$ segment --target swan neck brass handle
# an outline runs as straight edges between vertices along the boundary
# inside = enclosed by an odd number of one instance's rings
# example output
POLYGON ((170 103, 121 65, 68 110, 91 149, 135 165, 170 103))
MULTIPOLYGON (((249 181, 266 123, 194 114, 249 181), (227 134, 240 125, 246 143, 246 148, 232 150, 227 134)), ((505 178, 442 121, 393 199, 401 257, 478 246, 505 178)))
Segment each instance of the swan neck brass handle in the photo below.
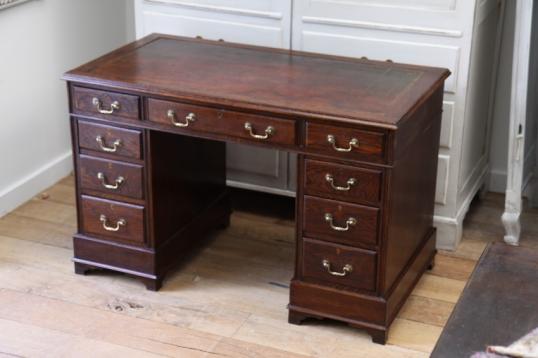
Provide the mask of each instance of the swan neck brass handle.
POLYGON ((250 136, 257 139, 265 140, 271 137, 276 131, 274 127, 272 126, 268 126, 265 130, 265 134, 261 135, 254 133, 252 124, 250 122, 246 122, 244 125, 245 130, 249 132, 250 136))
POLYGON ((177 127, 187 127, 192 123, 196 121, 196 114, 194 113, 189 113, 185 118, 184 122, 181 122, 177 120, 176 112, 175 111, 171 109, 167 111, 167 116, 170 120, 173 125, 177 127))
POLYGON ((338 147, 336 143, 336 139, 334 135, 329 134, 327 137, 327 142, 331 144, 334 150, 338 151, 339 152, 351 152, 354 148, 358 148, 359 144, 359 143, 358 139, 354 138, 353 138, 349 141, 348 146, 347 148, 338 147))
POLYGON ((105 215, 100 215, 100 221, 102 224, 103 229, 110 232, 116 232, 120 230, 120 228, 126 226, 127 222, 126 220, 122 218, 120 219, 112 226, 109 224, 108 219, 105 215))
POLYGON ((333 217, 330 213, 326 213, 324 216, 326 222, 328 222, 332 230, 344 232, 350 230, 351 227, 357 224, 357 219, 350 217, 346 220, 346 225, 345 227, 337 226, 334 224, 333 217))
POLYGON ((97 135, 96 140, 102 150, 109 153, 115 153, 122 144, 121 140, 117 139, 112 143, 112 147, 107 146, 102 136, 98 136, 97 135))
POLYGON ((118 190, 120 186, 124 183, 125 179, 125 178, 121 176, 117 177, 114 183, 115 184, 109 184, 106 177, 104 173, 100 172, 97 174, 97 178, 101 181, 102 186, 107 189, 114 190, 118 190))
POLYGON ((326 259, 325 259, 321 261, 323 266, 327 271, 328 273, 334 276, 343 277, 347 275, 353 271, 353 266, 349 264, 347 264, 343 267, 342 272, 337 272, 332 270, 330 261, 326 259))
POLYGON ((110 108, 111 109, 104 109, 102 106, 101 100, 99 98, 95 97, 92 100, 93 105, 94 105, 99 113, 104 114, 112 114, 116 111, 120 109, 120 103, 117 101, 112 102, 110 108))
POLYGON ((341 186, 335 185, 334 181, 334 177, 330 174, 328 172, 325 176, 325 180, 330 184, 332 188, 338 191, 347 191, 351 190, 352 186, 354 186, 357 182, 358 181, 354 178, 350 178, 346 181, 347 186, 341 186))

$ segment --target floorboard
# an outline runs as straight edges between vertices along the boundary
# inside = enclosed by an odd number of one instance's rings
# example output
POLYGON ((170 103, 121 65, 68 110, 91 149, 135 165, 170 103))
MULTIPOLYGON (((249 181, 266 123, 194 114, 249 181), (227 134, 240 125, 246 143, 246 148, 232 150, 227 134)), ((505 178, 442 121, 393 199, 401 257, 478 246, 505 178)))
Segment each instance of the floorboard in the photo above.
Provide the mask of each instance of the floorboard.
MULTIPOLYGON (((434 268, 422 278, 393 324, 387 346, 372 344, 370 337, 364 332, 334 321, 311 321, 301 326, 289 325, 287 321, 288 285, 293 272, 294 240, 293 203, 290 199, 262 195, 263 211, 257 210, 260 200, 248 200, 249 196, 239 193, 234 200, 235 211, 228 229, 214 234, 210 244, 178 265, 168 277, 162 290, 156 293, 145 290, 140 282, 121 274, 99 271, 86 276, 74 275, 72 261, 72 235, 76 227, 74 184, 73 177, 69 176, 9 214, 0 219, 0 343, 0 357, 65 356, 138 357, 427 357, 433 348, 478 259, 488 242, 502 239, 502 226, 499 219, 503 201, 498 195, 490 194, 472 205, 464 227, 464 239, 456 252, 439 252, 434 268)), ((529 224, 522 241, 531 246, 536 245, 537 225, 531 211, 522 217, 529 224)))

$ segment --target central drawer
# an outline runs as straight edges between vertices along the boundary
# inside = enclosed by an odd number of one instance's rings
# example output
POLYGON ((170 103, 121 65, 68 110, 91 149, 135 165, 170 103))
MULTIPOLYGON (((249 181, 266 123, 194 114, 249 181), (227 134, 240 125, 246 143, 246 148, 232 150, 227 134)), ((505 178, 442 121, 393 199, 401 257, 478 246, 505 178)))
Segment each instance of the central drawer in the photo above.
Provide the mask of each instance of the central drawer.
POLYGON ((219 134, 253 142, 263 142, 293 147, 296 143, 296 126, 295 121, 226 110, 168 101, 153 99, 148 99, 148 111, 149 121, 180 130, 195 132, 219 134))

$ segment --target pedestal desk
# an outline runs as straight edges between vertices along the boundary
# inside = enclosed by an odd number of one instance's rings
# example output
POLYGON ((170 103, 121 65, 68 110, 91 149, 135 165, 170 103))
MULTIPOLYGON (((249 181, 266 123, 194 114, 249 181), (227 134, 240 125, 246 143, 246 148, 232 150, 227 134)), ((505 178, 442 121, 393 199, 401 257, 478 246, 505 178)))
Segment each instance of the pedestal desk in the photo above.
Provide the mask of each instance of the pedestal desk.
POLYGON ((74 238, 75 272, 82 274, 96 268, 120 271, 142 279, 149 290, 158 290, 167 271, 194 246, 200 243, 208 231, 228 226, 231 211, 225 184, 225 141, 270 147, 299 153, 296 210, 296 263, 290 289, 289 322, 298 324, 308 317, 337 319, 367 330, 375 342, 384 343, 390 323, 435 255, 435 230, 432 225, 443 88, 448 70, 286 51, 152 34, 65 74, 68 84, 77 190, 78 231, 74 238))

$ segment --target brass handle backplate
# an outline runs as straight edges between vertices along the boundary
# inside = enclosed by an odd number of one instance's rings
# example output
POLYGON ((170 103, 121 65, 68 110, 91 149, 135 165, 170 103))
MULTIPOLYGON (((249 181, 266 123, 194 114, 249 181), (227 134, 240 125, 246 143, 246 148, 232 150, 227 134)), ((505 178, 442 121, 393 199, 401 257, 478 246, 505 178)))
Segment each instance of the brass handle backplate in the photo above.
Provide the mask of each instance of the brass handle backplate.
POLYGON ((324 216, 326 222, 328 222, 331 228, 332 229, 336 231, 346 231, 350 230, 351 226, 353 226, 357 224, 357 219, 350 217, 346 220, 346 227, 336 226, 333 221, 333 217, 330 213, 326 213, 324 216))
POLYGON ((356 178, 351 178, 347 180, 346 184, 348 185, 346 186, 341 186, 335 185, 334 181, 334 177, 330 174, 328 172, 325 176, 325 180, 330 184, 332 188, 338 191, 347 191, 351 190, 352 186, 354 186, 357 182, 356 178))
POLYGON ((327 270, 328 273, 334 276, 343 277, 352 272, 353 270, 353 266, 349 264, 346 264, 343 268, 342 272, 340 272, 332 271, 331 266, 331 264, 329 260, 324 259, 322 262, 323 267, 327 270))
POLYGON ((254 133, 252 125, 250 122, 246 122, 244 125, 245 130, 249 132, 250 136, 257 139, 265 140, 271 137, 276 131, 274 127, 272 126, 268 126, 265 130, 265 134, 261 135, 254 133))
POLYGON ((108 218, 104 215, 100 215, 100 220, 102 224, 103 229, 107 230, 105 231, 115 232, 119 231, 121 227, 126 225, 127 221, 126 220, 122 218, 118 220, 114 226, 111 226, 108 222, 108 218))
POLYGON ((111 114, 120 109, 120 103, 117 101, 112 102, 110 108, 111 109, 104 109, 102 106, 101 100, 99 98, 95 97, 92 100, 93 105, 94 105, 99 113, 104 114, 111 114))
POLYGON ((114 184, 109 184, 106 177, 104 173, 100 172, 98 174, 97 172, 97 177, 101 182, 102 186, 107 189, 114 190, 118 190, 120 186, 124 183, 125 179, 124 177, 120 176, 115 180, 114 184))
POLYGON ((171 109, 167 111, 167 116, 170 120, 173 125, 177 127, 188 127, 190 123, 192 123, 196 121, 196 116, 194 113, 190 113, 185 117, 185 121, 183 122, 179 122, 176 117, 176 112, 171 109))
POLYGON ((97 135, 96 140, 102 150, 106 152, 113 153, 117 152, 118 148, 122 145, 121 139, 117 139, 112 143, 112 147, 107 146, 102 136, 98 136, 97 135))
POLYGON ((334 135, 329 134, 327 137, 327 141, 332 145, 333 149, 339 152, 350 152, 354 149, 352 148, 356 148, 360 145, 358 139, 354 138, 353 138, 349 141, 348 146, 347 148, 338 147, 336 143, 336 139, 334 135))

